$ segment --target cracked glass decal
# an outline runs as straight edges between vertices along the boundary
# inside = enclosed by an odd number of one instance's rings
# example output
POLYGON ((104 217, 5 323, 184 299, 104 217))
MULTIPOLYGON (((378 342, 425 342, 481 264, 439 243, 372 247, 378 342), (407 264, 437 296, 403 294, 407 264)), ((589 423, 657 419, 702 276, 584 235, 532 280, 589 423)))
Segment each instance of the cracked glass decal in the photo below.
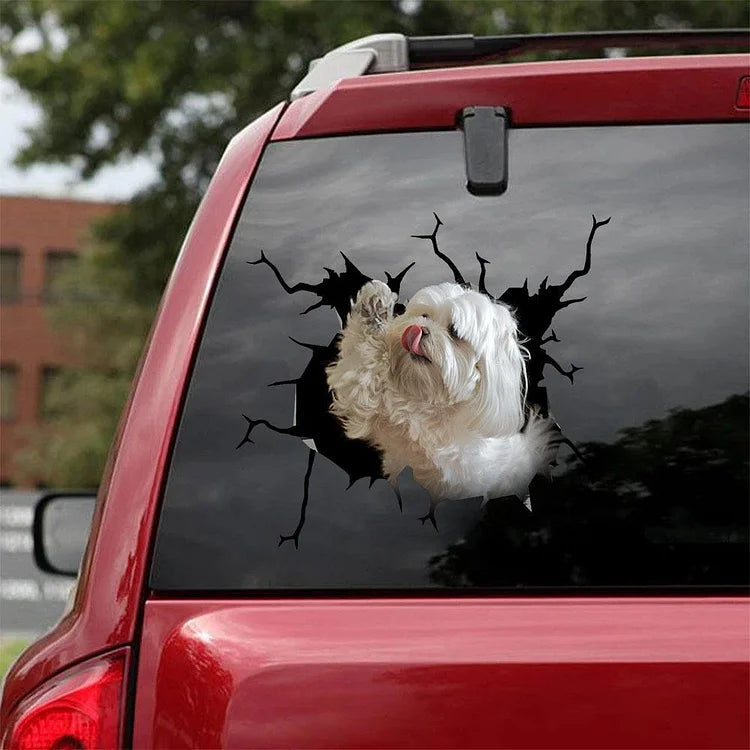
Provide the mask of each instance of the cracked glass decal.
POLYGON ((410 300, 399 301, 400 284, 416 260, 393 276, 386 270, 384 282, 367 277, 342 253, 344 272, 326 268, 322 282, 289 284, 261 249, 260 258, 247 264, 268 266, 287 295, 305 291, 320 298, 301 312, 302 316, 324 305, 334 309, 344 325, 343 331, 326 345, 289 340, 311 352, 310 360, 300 377, 269 384, 294 386, 295 424, 285 427, 242 414, 248 428, 236 448, 255 442, 250 437, 257 426, 301 439, 309 449, 298 524, 291 534, 279 534, 279 546, 290 540, 298 548, 309 499, 309 483, 317 451, 347 472, 350 487, 359 479, 388 479, 402 511, 404 506, 397 479, 406 470, 429 492, 429 511, 418 519, 437 527, 435 509, 442 500, 518 498, 532 511, 530 486, 537 476, 548 476, 561 442, 577 452, 574 443, 564 436, 550 414, 546 390, 541 384, 548 364, 571 381, 579 367, 562 368, 543 347, 559 340, 554 332, 546 335, 557 312, 586 298, 563 299, 576 280, 590 272, 594 233, 611 220, 598 221, 593 216, 582 269, 572 271, 562 283, 549 285, 546 277, 530 295, 527 280, 495 297, 486 287, 487 259, 475 253, 481 270, 475 292, 448 255, 439 249, 438 234, 442 221, 436 213, 433 233, 411 237, 430 241, 433 254, 449 267, 454 281, 425 287, 410 300))
POLYGON ((500 198, 477 198, 466 192, 462 134, 457 131, 331 137, 268 144, 240 214, 214 292, 185 399, 164 491, 149 583, 157 591, 410 591, 463 588, 496 591, 738 586, 748 584, 748 350, 749 138, 744 124, 516 129, 509 131, 510 187, 500 198), (542 450, 504 486, 500 460, 487 460, 479 450, 450 451, 472 433, 480 446, 495 448, 491 436, 517 439, 532 424, 542 450), (478 382, 498 374, 503 408, 462 409, 481 389, 478 382), (394 423, 403 430, 418 428, 431 449, 419 456, 387 431, 394 423), (446 420, 422 421, 424 400, 445 404, 446 420), (486 362, 505 362, 490 373, 486 362))

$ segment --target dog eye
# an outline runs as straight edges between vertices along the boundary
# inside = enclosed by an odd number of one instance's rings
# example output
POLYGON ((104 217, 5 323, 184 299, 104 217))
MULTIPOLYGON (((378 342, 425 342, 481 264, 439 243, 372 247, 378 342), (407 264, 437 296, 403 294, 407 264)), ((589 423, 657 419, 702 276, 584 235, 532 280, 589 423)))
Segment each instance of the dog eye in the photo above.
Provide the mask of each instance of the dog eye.
POLYGON ((448 327, 447 331, 450 337, 455 340, 460 340, 460 337, 457 332, 455 326, 451 323, 448 327))

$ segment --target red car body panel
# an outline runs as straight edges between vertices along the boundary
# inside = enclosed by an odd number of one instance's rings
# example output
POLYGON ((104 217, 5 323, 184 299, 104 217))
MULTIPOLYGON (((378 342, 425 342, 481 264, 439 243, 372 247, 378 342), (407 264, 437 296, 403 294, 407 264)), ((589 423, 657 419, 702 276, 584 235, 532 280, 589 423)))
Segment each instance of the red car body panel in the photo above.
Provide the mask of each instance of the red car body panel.
POLYGON ((34 687, 58 671, 93 654, 132 642, 142 605, 152 537, 161 487, 194 351, 220 264, 248 185, 270 133, 284 107, 280 104, 237 135, 226 151, 188 233, 165 293, 128 404, 125 410, 100 490, 88 548, 84 559, 73 608, 52 631, 32 646, 9 672, 0 718, 3 724, 11 707, 34 687))
POLYGON ((513 127, 631 123, 714 122, 747 119, 747 111, 736 108, 739 80, 748 73, 748 56, 736 55, 659 58, 636 58, 530 63, 390 74, 346 80, 291 103, 274 132, 273 141, 336 134, 455 127, 457 115, 466 106, 504 106, 510 108, 513 127))
POLYGON ((742 747, 748 736, 747 689, 749 678, 750 612, 742 599, 410 599, 402 600, 151 601, 147 602, 135 714, 134 747, 373 747, 572 747, 742 747))
POLYGON ((186 239, 164 297, 110 457, 73 608, 54 630, 25 653, 9 674, 0 712, 0 724, 23 697, 55 673, 95 654, 132 644, 137 662, 130 687, 135 690, 133 746, 345 746, 604 747, 649 746, 678 747, 743 747, 748 738, 748 639, 750 616, 747 600, 720 598, 505 599, 501 598, 304 599, 266 600, 153 597, 146 586, 161 492, 186 384, 211 295, 235 222, 265 144, 271 140, 349 133, 453 127, 461 107, 486 104, 510 106, 514 126, 723 121, 746 120, 749 114, 734 107, 740 78, 748 73, 746 55, 540 63, 428 71, 351 79, 265 114, 235 138, 221 162, 186 239))

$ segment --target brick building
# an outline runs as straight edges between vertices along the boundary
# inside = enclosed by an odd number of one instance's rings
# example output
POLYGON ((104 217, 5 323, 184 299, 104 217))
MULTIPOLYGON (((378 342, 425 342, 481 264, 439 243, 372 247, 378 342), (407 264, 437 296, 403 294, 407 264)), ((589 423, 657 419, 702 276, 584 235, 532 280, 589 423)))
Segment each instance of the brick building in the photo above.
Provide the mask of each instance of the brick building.
POLYGON ((83 246, 90 222, 112 211, 115 205, 111 203, 29 197, 0 196, 0 484, 23 486, 24 480, 14 465, 14 456, 23 445, 28 428, 44 421, 45 389, 59 366, 73 363, 67 347, 59 332, 51 330, 46 314, 54 280, 67 265, 75 262, 76 255, 83 246))

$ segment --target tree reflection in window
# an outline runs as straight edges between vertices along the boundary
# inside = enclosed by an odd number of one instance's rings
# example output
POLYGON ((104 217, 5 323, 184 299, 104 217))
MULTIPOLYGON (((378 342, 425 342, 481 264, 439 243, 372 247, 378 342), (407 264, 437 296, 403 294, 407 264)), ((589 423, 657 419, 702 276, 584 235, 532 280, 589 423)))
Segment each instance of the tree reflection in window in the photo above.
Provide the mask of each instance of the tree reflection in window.
POLYGON ((430 560, 430 579, 441 586, 612 586, 667 585, 676 579, 687 585, 742 585, 747 583, 748 533, 748 411, 750 403, 747 393, 734 395, 722 402, 702 409, 675 409, 664 418, 621 430, 613 443, 589 442, 578 445, 585 461, 571 457, 555 479, 555 492, 542 482, 534 495, 534 514, 524 513, 512 504, 488 504, 466 537, 430 560))

